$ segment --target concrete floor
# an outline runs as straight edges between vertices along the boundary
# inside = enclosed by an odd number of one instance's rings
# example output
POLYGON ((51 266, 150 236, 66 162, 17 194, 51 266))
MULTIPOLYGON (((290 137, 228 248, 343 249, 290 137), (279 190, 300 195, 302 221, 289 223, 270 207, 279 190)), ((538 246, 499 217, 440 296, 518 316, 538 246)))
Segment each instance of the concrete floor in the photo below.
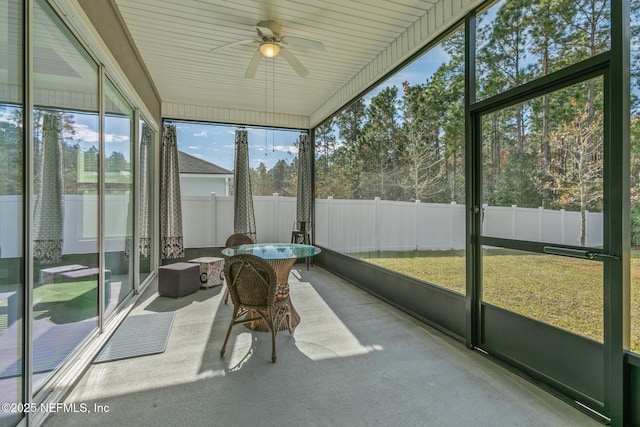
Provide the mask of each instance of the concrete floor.
POLYGON ((203 290, 181 299, 159 297, 153 285, 142 295, 131 315, 175 311, 175 318, 166 351, 160 354, 92 365, 64 402, 85 403, 92 413, 54 413, 44 422, 45 426, 346 426, 555 426, 601 426, 598 422, 562 401, 455 341, 318 267, 307 270, 299 263, 293 270, 290 283, 292 300, 302 319, 293 338, 284 330, 277 335, 278 361, 272 365, 270 335, 236 326, 232 332, 225 357, 218 356, 233 308, 223 305, 221 287, 203 290))

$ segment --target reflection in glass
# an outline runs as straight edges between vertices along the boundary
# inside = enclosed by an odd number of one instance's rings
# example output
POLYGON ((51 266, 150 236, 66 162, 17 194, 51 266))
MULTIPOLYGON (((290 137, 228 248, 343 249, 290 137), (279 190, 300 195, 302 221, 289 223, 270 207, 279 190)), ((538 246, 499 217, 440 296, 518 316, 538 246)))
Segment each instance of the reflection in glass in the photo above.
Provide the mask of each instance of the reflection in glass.
MULTIPOLYGON (((23 360, 24 304, 25 279, 24 274, 24 236, 23 232, 24 202, 23 172, 24 158, 22 79, 22 63, 23 5, 21 0, 0 2, 0 183, 0 404, 12 404, 23 403, 24 377, 19 363, 23 360)), ((12 426, 18 423, 22 417, 21 413, 0 410, 0 426, 12 426)))
POLYGON ((459 28, 404 69, 316 129, 315 204, 316 243, 424 281, 465 294, 466 270, 465 266, 464 81, 464 28, 459 28))
POLYGON ((151 128, 142 120, 140 123, 140 131, 139 142, 140 146, 139 153, 140 159, 139 163, 140 187, 140 194, 139 196, 140 204, 138 217, 139 221, 138 227, 139 233, 140 284, 150 273, 154 267, 153 223, 153 216, 152 212, 153 200, 153 150, 154 134, 151 128))
POLYGON ((133 158, 133 140, 132 136, 133 110, 118 91, 111 81, 107 79, 105 83, 106 100, 105 104, 106 112, 104 120, 105 144, 104 163, 104 216, 105 238, 105 317, 109 315, 117 306, 133 289, 133 257, 127 256, 125 248, 127 240, 131 240, 133 233, 133 176, 130 162, 133 158))
POLYGON ((98 246, 97 238, 98 199, 97 162, 99 155, 97 132, 98 127, 97 96, 98 71, 97 66, 60 22, 47 3, 41 0, 34 2, 34 72, 33 76, 34 92, 33 131, 34 170, 33 189, 34 200, 33 221, 34 227, 33 296, 33 387, 36 392, 73 351, 97 327, 97 288, 98 246))
MULTIPOLYGON (((23 198, 22 176, 23 166, 22 107, 0 102, 0 167, 3 172, 0 176, 0 246, 0 403, 17 403, 22 401, 23 378, 18 364, 23 358, 23 347, 22 343, 23 325, 24 269, 22 221, 24 207, 23 198)), ((14 425, 20 418, 20 414, 0 411, 0 426, 14 425)), ((0 20, 0 31, 8 23, 4 20, 0 20)))

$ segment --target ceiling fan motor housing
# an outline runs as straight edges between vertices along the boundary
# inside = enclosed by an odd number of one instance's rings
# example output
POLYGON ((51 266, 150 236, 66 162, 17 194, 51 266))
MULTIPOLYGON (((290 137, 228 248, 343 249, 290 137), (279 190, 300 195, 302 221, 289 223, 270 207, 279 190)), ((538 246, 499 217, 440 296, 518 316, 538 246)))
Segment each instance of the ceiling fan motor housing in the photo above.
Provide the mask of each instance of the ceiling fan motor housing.
POLYGON ((274 21, 267 20, 265 21, 260 21, 257 25, 257 31, 260 38, 265 42, 281 42, 282 25, 274 21))

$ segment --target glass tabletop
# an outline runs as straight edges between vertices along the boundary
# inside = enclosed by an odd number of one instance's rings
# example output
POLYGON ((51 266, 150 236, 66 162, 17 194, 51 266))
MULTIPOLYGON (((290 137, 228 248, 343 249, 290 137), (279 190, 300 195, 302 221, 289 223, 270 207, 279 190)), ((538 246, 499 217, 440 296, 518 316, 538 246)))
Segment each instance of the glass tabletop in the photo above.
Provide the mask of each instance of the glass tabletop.
POLYGON ((251 254, 267 260, 287 259, 298 258, 306 258, 316 255, 321 252, 320 248, 310 245, 287 243, 265 243, 261 244, 248 244, 222 249, 222 255, 229 256, 243 254, 251 254))

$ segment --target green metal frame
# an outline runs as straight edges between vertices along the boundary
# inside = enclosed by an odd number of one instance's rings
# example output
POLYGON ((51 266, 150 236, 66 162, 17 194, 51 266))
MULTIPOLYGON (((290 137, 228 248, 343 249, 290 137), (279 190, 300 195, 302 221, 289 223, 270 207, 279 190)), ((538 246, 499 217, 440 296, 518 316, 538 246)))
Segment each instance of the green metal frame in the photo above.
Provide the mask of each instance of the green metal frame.
MULTIPOLYGON (((546 243, 496 238, 482 236, 480 230, 482 194, 482 145, 481 124, 483 116, 563 88, 597 77, 603 77, 605 94, 610 92, 608 80, 610 53, 604 53, 469 106, 473 130, 470 149, 474 173, 471 185, 473 208, 469 213, 474 226, 471 237, 471 247, 466 251, 473 257, 475 270, 471 272, 474 282, 467 285, 473 288, 474 303, 476 316, 472 318, 472 325, 475 335, 472 344, 515 366, 543 383, 547 384, 607 417, 609 416, 604 368, 609 363, 601 344, 593 345, 566 332, 547 328, 532 319, 522 319, 517 314, 482 303, 482 250, 484 246, 491 246, 542 253, 546 243), (517 339, 524 331, 530 332, 525 339, 517 339), (595 372, 585 379, 585 372, 595 372), (549 351, 538 351, 546 345, 549 351)), ((606 123, 611 119, 605 102, 605 124, 604 128, 605 147, 611 146, 606 123)), ((605 213, 610 209, 612 194, 605 189, 604 201, 605 213)), ((612 230, 605 228, 605 254, 613 249, 607 243, 612 230)), ((605 170, 611 169, 610 156, 605 153, 605 170)), ((607 259, 605 270, 612 261, 607 259)), ((572 248, 565 245, 555 245, 572 248)))
POLYGON ((630 423, 630 412, 628 384, 625 377, 625 360, 624 351, 629 349, 630 318, 630 138, 630 8, 628 0, 611 1, 611 61, 608 85, 609 91, 605 93, 605 137, 609 136, 608 145, 605 138, 605 245, 614 253, 619 254, 619 262, 605 264, 604 322, 605 326, 605 405, 608 410, 613 426, 622 426, 630 423))
MULTIPOLYGON (((629 195, 629 10, 628 1, 612 1, 611 50, 480 102, 474 103, 475 89, 475 25, 474 12, 467 17, 466 68, 466 128, 467 176, 470 183, 467 187, 467 269, 467 347, 480 346, 482 321, 482 262, 481 253, 483 245, 488 244, 541 253, 544 245, 537 242, 518 242, 505 239, 485 238, 480 235, 480 217, 482 173, 481 148, 481 119, 483 115, 600 75, 604 80, 604 134, 605 142, 604 165, 604 251, 616 255, 617 259, 611 259, 604 263, 604 319, 605 327, 603 353, 604 401, 601 409, 614 425, 628 425, 630 413, 624 361, 625 349, 629 348, 630 250, 629 195)), ((586 398, 588 404, 600 406, 586 398)))
MULTIPOLYGON (((418 318, 463 341, 470 348, 478 348, 483 338, 482 313, 488 311, 496 319, 516 322, 523 328, 532 328, 558 344, 569 340, 574 351, 581 352, 580 361, 585 366, 602 367, 599 378, 586 385, 576 372, 558 373, 558 378, 549 378, 535 366, 550 367, 553 374, 552 360, 542 353, 524 355, 520 360, 498 352, 499 360, 527 375, 543 387, 561 395, 575 397, 606 415, 613 426, 640 425, 640 410, 634 407, 634 402, 640 402, 640 356, 629 352, 630 258, 630 202, 629 133, 630 127, 629 0, 611 0, 611 47, 608 51, 487 99, 476 102, 476 15, 490 5, 489 0, 465 16, 465 112, 466 240, 466 295, 443 292, 441 288, 372 265, 325 248, 317 258, 319 264, 418 318), (604 164, 604 244, 603 253, 616 255, 604 261, 604 344, 584 339, 505 310, 482 303, 482 245, 500 246, 533 252, 544 252, 545 243, 481 237, 481 184, 482 180, 481 141, 481 116, 597 76, 602 76, 604 91, 604 135, 605 141, 604 164), (596 399, 582 394, 574 388, 574 384, 590 390, 596 399), (387 282, 392 279, 396 285, 393 292, 389 292, 387 282)), ((497 334, 490 340, 509 341, 508 329, 495 326, 497 334)), ((565 357, 557 352, 555 357, 565 357)))

